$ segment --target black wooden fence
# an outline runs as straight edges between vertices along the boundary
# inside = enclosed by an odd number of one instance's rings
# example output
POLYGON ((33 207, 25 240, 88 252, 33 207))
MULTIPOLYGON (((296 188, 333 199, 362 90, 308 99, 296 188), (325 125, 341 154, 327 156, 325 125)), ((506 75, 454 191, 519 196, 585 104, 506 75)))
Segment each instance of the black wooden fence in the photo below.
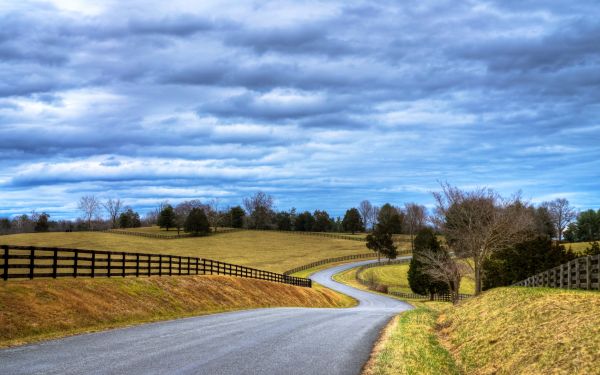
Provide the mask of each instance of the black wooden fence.
POLYGON ((516 283, 512 286, 541 287, 545 287, 575 289, 600 290, 600 255, 595 255, 578 258, 566 263, 532 276, 526 279, 516 283))
POLYGON ((289 284, 304 287, 312 287, 311 279, 300 278, 203 258, 156 254, 119 252, 77 249, 25 246, 0 245, 0 277, 4 280, 16 278, 30 278, 87 277, 126 277, 196 275, 226 275, 258 279, 289 284))

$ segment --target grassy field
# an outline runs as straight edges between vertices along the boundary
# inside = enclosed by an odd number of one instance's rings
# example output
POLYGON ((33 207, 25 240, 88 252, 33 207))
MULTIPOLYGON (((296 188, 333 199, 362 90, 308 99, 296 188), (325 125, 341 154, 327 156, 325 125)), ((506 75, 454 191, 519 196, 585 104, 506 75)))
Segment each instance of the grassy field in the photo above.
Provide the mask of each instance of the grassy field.
POLYGON ((583 254, 586 249, 591 247, 591 246, 590 242, 577 242, 573 243, 563 243, 566 249, 567 249, 571 248, 575 253, 579 254, 583 254))
POLYGON ((236 231, 212 236, 163 240, 119 234, 96 232, 61 232, 7 235, 0 237, 1 244, 65 247, 87 249, 122 251, 201 257, 233 263, 277 272, 281 272, 308 263, 326 258, 365 253, 369 251, 363 242, 321 237, 305 236, 273 231, 236 231))
POLYGON ((258 280, 221 276, 180 276, 182 277, 107 279, 74 279, 13 281, 0 283, 0 347, 87 332, 148 322, 233 310, 266 307, 300 306, 307 307, 350 307, 356 303, 353 299, 325 288, 304 288, 258 280))
MULTIPOLYGON (((404 264, 400 264, 377 267, 369 268, 363 271, 360 276, 362 280, 366 281, 371 280, 379 284, 384 284, 390 286, 389 290, 407 293, 412 293, 408 283, 407 275, 409 267, 408 263, 404 264)), ((471 277, 465 276, 461 282, 460 293, 469 294, 474 294, 474 281, 471 277)))

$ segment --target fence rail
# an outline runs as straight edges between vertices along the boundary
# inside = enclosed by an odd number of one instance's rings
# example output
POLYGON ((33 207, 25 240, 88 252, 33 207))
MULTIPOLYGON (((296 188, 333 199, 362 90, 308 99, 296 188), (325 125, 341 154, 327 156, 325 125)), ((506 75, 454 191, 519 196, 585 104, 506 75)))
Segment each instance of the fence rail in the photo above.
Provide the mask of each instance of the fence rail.
MULTIPOLYGON (((288 270, 283 273, 288 275, 308 269, 319 266, 325 264, 332 263, 349 260, 359 259, 376 258, 377 254, 372 252, 371 253, 367 253, 351 255, 324 259, 310 263, 288 270)), ((411 251, 400 251, 397 255, 407 255, 411 254, 411 251)))
POLYGON ((545 287, 575 289, 600 290, 600 255, 581 257, 553 268, 537 274, 512 285, 514 286, 537 287, 545 287))
MULTIPOLYGON (((103 232, 126 235, 142 237, 158 239, 166 239, 168 240, 194 237, 194 235, 189 233, 175 234, 168 234, 150 233, 146 232, 136 231, 117 229, 109 229, 107 230, 103 230, 103 232)), ((227 233, 237 231, 240 229, 228 228, 222 228, 217 231, 212 231, 207 235, 213 235, 223 233, 227 233)))
MULTIPOLYGON (((358 267, 355 276, 356 281, 365 286, 373 290, 403 298, 416 299, 431 299, 431 296, 424 295, 413 293, 409 293, 394 291, 389 291, 390 286, 388 285, 380 284, 369 280, 365 280, 359 276, 367 269, 376 267, 407 263, 410 262, 410 259, 400 259, 398 260, 391 260, 384 263, 374 263, 368 264, 358 267)), ((433 301, 441 301, 452 302, 452 297, 448 292, 443 294, 433 294, 433 301)), ((472 297, 472 295, 458 293, 459 300, 463 300, 472 297)))
POLYGON ((125 277, 195 275, 225 275, 258 279, 306 287, 312 287, 311 280, 208 259, 160 254, 134 253, 92 250, 26 246, 0 245, 0 276, 3 280, 22 278, 94 277, 125 277))

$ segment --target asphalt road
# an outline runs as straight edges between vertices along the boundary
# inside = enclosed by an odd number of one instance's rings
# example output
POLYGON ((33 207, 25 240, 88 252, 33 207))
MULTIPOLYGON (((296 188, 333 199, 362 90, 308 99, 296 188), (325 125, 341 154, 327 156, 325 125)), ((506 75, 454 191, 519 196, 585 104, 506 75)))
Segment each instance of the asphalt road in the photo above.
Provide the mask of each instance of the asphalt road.
POLYGON ((279 308, 257 309, 147 324, 97 333, 81 335, 24 346, 0 350, 0 374, 212 374, 272 374, 276 375, 297 374, 359 374, 363 365, 367 360, 380 331, 393 315, 413 307, 400 301, 348 287, 331 280, 332 275, 341 271, 371 261, 365 261, 334 267, 314 274, 311 278, 319 283, 352 296, 360 301, 359 307, 345 309, 279 308))

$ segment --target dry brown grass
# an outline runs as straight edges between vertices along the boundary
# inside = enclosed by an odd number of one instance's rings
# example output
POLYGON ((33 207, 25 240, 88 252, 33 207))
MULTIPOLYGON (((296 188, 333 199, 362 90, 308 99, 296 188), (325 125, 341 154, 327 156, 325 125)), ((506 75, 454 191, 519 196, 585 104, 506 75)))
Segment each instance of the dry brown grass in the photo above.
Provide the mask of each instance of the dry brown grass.
POLYGON ((522 288, 513 287, 493 289, 476 298, 464 301, 456 307, 446 310, 438 321, 442 338, 464 372, 470 374, 600 374, 600 293, 596 292, 539 288, 522 288))
POLYGON ((84 332, 88 332, 140 323, 240 309, 268 307, 300 306, 305 307, 345 307, 353 305, 353 300, 325 288, 310 289, 258 280, 221 276, 182 276, 159 278, 93 279, 29 280, 4 282, 0 283, 0 346, 12 345, 84 332))
POLYGON ((0 237, 1 244, 58 247, 103 250, 107 250, 200 257, 222 261, 277 272, 282 272, 298 266, 323 259, 368 252, 364 242, 313 236, 306 236, 290 233, 270 231, 237 231, 213 236, 164 240, 110 233, 89 232, 16 234, 0 237))

